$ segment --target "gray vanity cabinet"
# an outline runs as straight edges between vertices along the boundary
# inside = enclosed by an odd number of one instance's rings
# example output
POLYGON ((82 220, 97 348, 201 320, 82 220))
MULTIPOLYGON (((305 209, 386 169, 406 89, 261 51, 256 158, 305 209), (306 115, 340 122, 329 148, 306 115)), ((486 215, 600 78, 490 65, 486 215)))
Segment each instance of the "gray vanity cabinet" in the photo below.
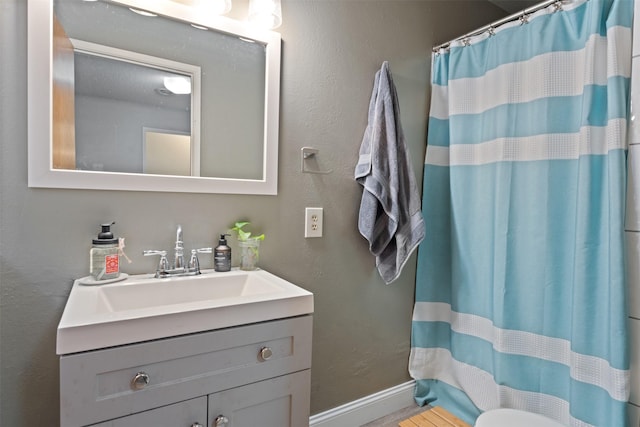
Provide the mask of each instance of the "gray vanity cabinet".
POLYGON ((60 356, 61 407, 61 426, 138 427, 155 426, 186 427, 198 426, 259 427, 308 427, 310 383, 312 315, 296 317, 92 351, 60 356))

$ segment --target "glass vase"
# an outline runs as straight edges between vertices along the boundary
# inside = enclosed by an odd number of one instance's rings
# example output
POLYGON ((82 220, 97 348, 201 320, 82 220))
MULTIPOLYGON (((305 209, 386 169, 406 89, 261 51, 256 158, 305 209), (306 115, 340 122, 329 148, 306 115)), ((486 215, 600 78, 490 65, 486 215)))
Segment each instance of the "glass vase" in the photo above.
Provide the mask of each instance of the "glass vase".
POLYGON ((240 270, 250 271, 258 269, 259 252, 260 240, 254 238, 250 238, 246 240, 237 241, 240 249, 240 270))

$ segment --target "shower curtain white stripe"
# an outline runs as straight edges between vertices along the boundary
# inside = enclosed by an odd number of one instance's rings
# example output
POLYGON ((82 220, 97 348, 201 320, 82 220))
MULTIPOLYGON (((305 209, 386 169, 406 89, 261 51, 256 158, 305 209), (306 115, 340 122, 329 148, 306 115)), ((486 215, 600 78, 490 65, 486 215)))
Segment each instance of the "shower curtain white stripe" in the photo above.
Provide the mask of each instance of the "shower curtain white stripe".
POLYGON ((429 165, 446 166, 480 165, 504 161, 529 161, 570 159, 574 160, 586 155, 604 155, 613 150, 627 149, 626 133, 627 121, 623 119, 613 119, 608 122, 607 126, 586 126, 580 129, 580 133, 562 133, 537 135, 529 137, 511 138, 500 138, 476 144, 458 144, 447 147, 428 145, 425 163, 429 165))
POLYGON ((409 364, 411 377, 418 379, 436 379, 465 392, 472 398, 479 409, 484 410, 500 407, 515 407, 532 412, 541 414, 573 427, 594 427, 594 426, 571 416, 568 402, 555 396, 518 390, 495 382, 492 375, 478 368, 461 362, 455 359, 448 350, 439 348, 421 348, 411 352, 409 364))
POLYGON ((537 56, 529 60, 504 64, 479 77, 457 79, 449 81, 447 85, 432 85, 432 96, 441 98, 449 96, 445 93, 456 94, 449 103, 433 103, 430 116, 440 119, 446 119, 450 116, 460 114, 478 114, 501 105, 523 103, 549 97, 575 96, 583 94, 585 85, 606 85, 609 77, 629 77, 630 64, 631 58, 623 55, 631 49, 632 37, 628 28, 616 26, 609 30, 606 38, 596 34, 591 36, 584 49, 573 51, 557 51, 537 56), (575 79, 572 74, 575 69, 585 70, 588 74, 582 79, 575 79), (608 49, 607 37, 619 40, 615 49, 608 49), (503 83, 506 78, 513 81, 508 88, 503 83), (618 61, 611 61, 611 57, 620 57, 618 61), (603 57, 608 57, 609 61, 603 61, 603 57), (480 78, 482 83, 478 84, 480 78))
MULTIPOLYGON (((450 304, 431 302, 416 302, 413 317, 413 322, 450 322, 452 331, 482 339, 492 344, 495 350, 502 353, 526 356, 562 364, 570 368, 571 377, 579 381, 603 388, 614 399, 625 402, 629 392, 629 385, 626 379, 627 371, 613 368, 608 361, 597 357, 576 353, 571 350, 571 343, 567 340, 550 337, 524 331, 503 329, 495 326, 492 321, 477 315, 460 313, 451 310, 450 304)), ((423 376, 419 378, 429 378, 423 376)))

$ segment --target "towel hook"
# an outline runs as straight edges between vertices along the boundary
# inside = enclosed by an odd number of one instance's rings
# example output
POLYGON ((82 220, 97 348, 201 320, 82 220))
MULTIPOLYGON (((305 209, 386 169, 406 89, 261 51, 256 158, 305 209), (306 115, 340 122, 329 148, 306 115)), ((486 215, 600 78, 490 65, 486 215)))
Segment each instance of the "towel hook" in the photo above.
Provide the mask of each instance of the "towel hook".
POLYGON ((329 174, 333 172, 333 170, 319 171, 321 170, 309 170, 305 168, 305 160, 315 157, 319 150, 311 147, 302 147, 301 152, 301 173, 320 174, 329 174))

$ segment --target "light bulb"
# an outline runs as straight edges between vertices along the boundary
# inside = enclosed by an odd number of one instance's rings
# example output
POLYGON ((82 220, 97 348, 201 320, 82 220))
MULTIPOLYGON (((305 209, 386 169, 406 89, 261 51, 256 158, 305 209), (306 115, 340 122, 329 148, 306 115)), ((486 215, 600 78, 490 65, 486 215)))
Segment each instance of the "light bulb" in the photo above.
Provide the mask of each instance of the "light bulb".
POLYGON ((266 29, 274 29, 280 26, 282 22, 281 4, 280 0, 250 0, 248 20, 251 24, 259 28, 266 29))

